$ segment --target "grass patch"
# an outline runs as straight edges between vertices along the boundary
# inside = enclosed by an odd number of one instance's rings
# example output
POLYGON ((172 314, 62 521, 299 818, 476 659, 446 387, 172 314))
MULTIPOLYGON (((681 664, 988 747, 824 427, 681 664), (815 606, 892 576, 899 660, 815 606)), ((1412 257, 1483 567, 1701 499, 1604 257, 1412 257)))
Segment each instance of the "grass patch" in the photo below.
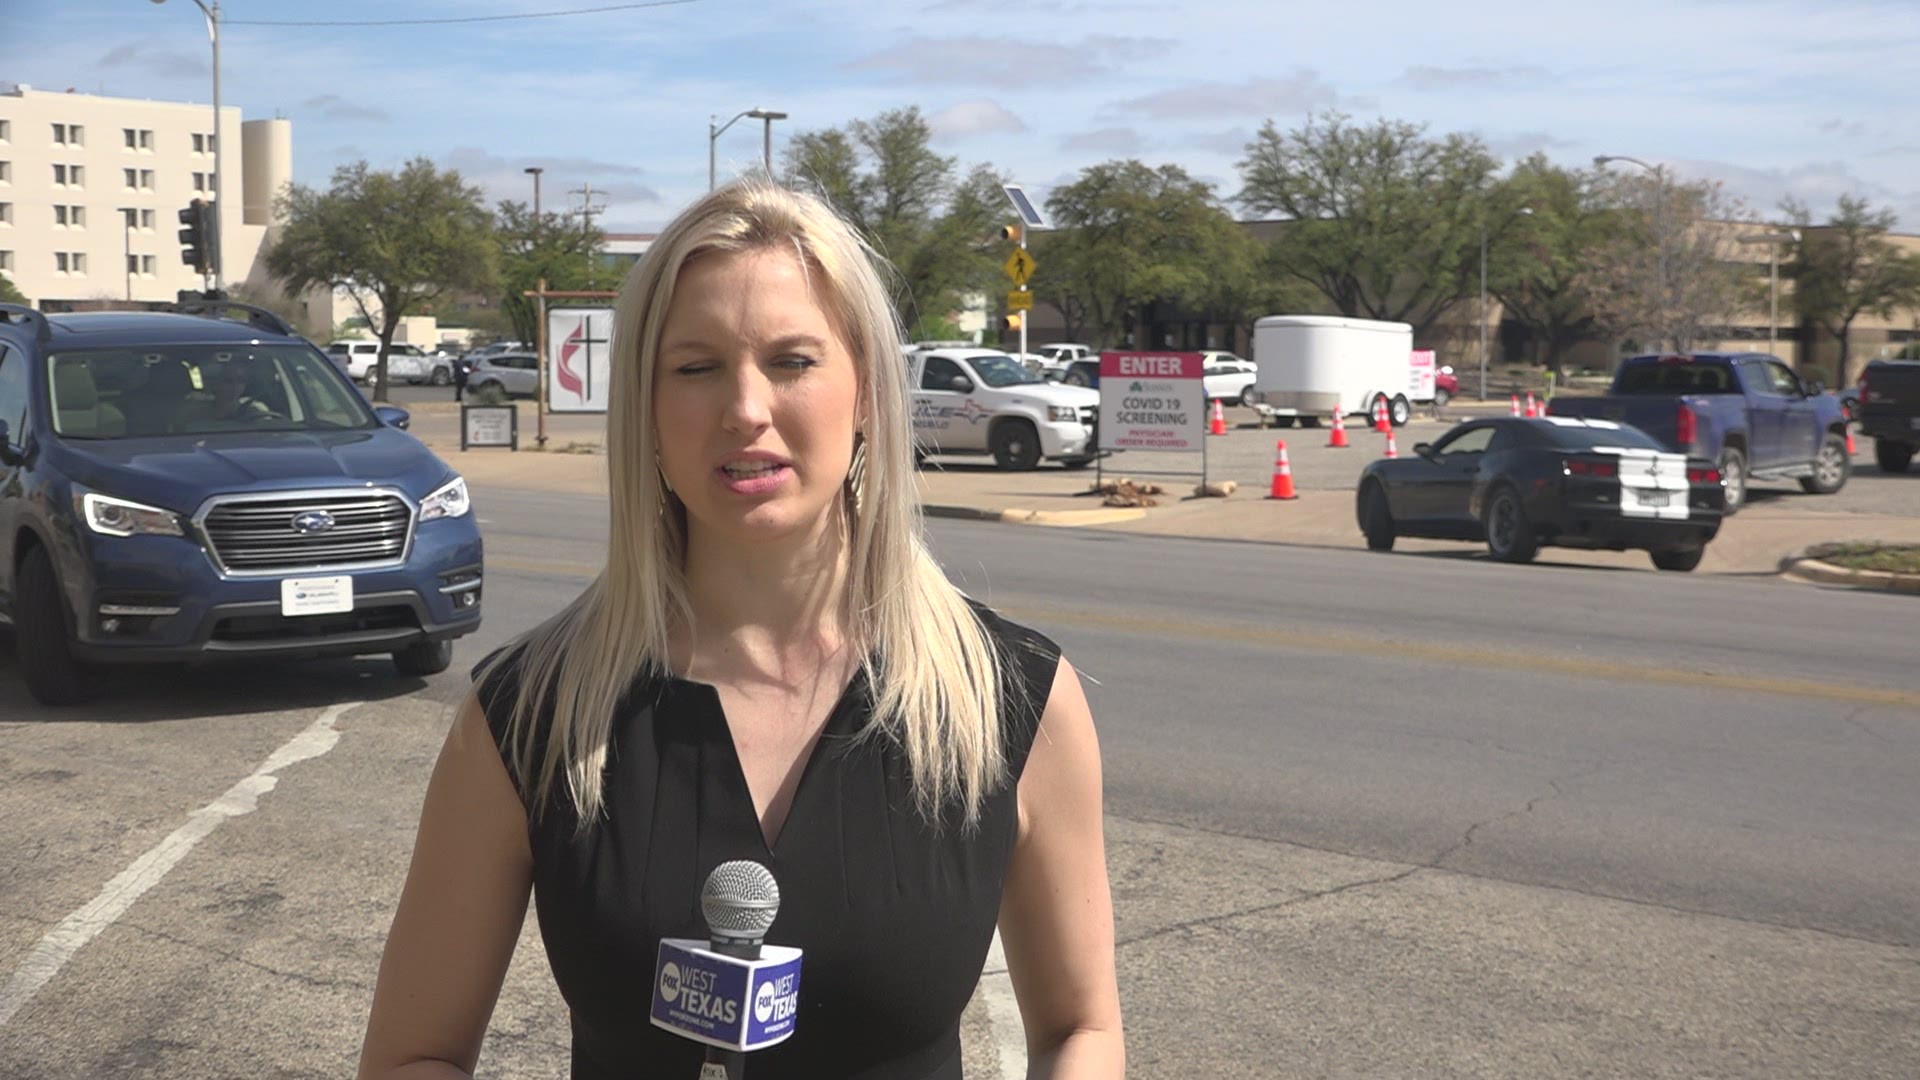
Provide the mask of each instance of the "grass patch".
POLYGON ((1821 561, 1850 569, 1881 571, 1910 574, 1920 574, 1920 545, 1890 545, 1866 543, 1847 543, 1833 546, 1819 555, 1821 561))

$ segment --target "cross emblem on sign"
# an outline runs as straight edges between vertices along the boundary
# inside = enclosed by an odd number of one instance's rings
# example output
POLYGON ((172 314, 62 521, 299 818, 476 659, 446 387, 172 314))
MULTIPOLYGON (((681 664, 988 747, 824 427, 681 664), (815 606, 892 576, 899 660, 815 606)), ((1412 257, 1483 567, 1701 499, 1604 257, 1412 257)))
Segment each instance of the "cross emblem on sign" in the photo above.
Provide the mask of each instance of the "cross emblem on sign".
POLYGON ((609 344, 609 339, 595 337, 592 333, 592 315, 581 318, 579 325, 564 343, 557 361, 555 374, 562 388, 576 394, 584 404, 590 399, 593 383, 593 346, 609 344), (584 372, 576 372, 570 363, 577 349, 582 351, 584 372))

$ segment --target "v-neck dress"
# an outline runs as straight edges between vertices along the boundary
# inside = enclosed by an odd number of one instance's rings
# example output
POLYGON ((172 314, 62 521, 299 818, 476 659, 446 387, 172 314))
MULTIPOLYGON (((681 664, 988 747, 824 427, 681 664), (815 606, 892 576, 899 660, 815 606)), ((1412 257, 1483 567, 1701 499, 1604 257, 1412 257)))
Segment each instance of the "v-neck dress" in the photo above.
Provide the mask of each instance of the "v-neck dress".
MULTIPOLYGON (((767 942, 804 949, 799 1020, 792 1038, 746 1059, 754 1080, 961 1080, 959 1022, 985 964, 1017 827, 1016 791, 1056 670, 1060 651, 1051 640, 975 604, 975 611, 1007 662, 1001 724, 1011 780, 985 798, 977 829, 967 832, 954 814, 932 826, 914 808, 904 754, 890 738, 854 739, 871 718, 871 687, 858 675, 837 703, 804 767, 788 816, 771 851, 766 844, 717 692, 709 685, 661 675, 644 676, 626 695, 612 728, 605 778, 605 813, 583 837, 563 783, 538 815, 528 806, 537 917, 555 981, 571 1012, 574 1080, 677 1080, 698 1076, 702 1048, 650 1025, 648 1015, 656 949, 661 937, 706 938, 698 894, 708 871, 725 860, 752 859, 770 867, 782 899, 767 942)), ((479 688, 489 725, 502 749, 517 670, 508 661, 479 688)), ((514 777, 525 802, 533 789, 514 777)), ((549 725, 536 725, 537 745, 549 725)))

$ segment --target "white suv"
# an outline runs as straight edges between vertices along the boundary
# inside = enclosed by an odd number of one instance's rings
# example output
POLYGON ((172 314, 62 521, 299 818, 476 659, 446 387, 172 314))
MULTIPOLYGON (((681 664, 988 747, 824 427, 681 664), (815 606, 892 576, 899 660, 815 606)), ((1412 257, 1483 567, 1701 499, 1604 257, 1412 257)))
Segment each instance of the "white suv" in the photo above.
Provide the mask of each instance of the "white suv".
POLYGON ((907 359, 912 403, 912 419, 919 454, 991 454, 1001 469, 1030 470, 1045 458, 1075 469, 1091 464, 1098 454, 1096 432, 1099 396, 1094 390, 1045 382, 1003 351, 975 348, 942 348, 912 352, 907 359))

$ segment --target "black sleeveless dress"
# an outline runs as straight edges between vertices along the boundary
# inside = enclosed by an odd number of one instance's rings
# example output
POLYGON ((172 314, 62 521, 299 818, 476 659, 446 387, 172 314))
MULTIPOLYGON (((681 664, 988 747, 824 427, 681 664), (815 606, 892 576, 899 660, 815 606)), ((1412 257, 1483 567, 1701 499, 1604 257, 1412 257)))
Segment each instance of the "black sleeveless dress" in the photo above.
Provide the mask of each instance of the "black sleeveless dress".
MULTIPOLYGON (((1013 782, 986 797, 977 831, 965 832, 954 817, 934 828, 914 809, 904 756, 889 739, 852 739, 870 717, 871 689, 858 674, 835 706, 802 774, 787 820, 772 850, 766 846, 717 692, 709 685, 658 675, 645 677, 627 694, 613 727, 605 779, 606 814, 582 839, 573 836, 577 816, 562 789, 530 826, 537 917, 556 982, 571 1011, 574 1080, 694 1080, 703 1049, 651 1025, 648 1016, 657 944, 662 937, 707 938, 698 895, 707 873, 722 861, 753 858, 773 870, 782 902, 766 941, 804 949, 797 1033, 782 1044, 747 1056, 747 1074, 757 1080, 961 1080, 959 1020, 983 971, 1018 825, 1013 782)), ((983 624, 1008 661, 1002 723, 1011 778, 1017 783, 1049 694, 1060 653, 1054 642, 975 605, 983 624)), ((502 745, 516 672, 510 661, 485 682, 479 693, 497 744, 502 745)), ((514 777, 525 802, 533 788, 514 777)))

